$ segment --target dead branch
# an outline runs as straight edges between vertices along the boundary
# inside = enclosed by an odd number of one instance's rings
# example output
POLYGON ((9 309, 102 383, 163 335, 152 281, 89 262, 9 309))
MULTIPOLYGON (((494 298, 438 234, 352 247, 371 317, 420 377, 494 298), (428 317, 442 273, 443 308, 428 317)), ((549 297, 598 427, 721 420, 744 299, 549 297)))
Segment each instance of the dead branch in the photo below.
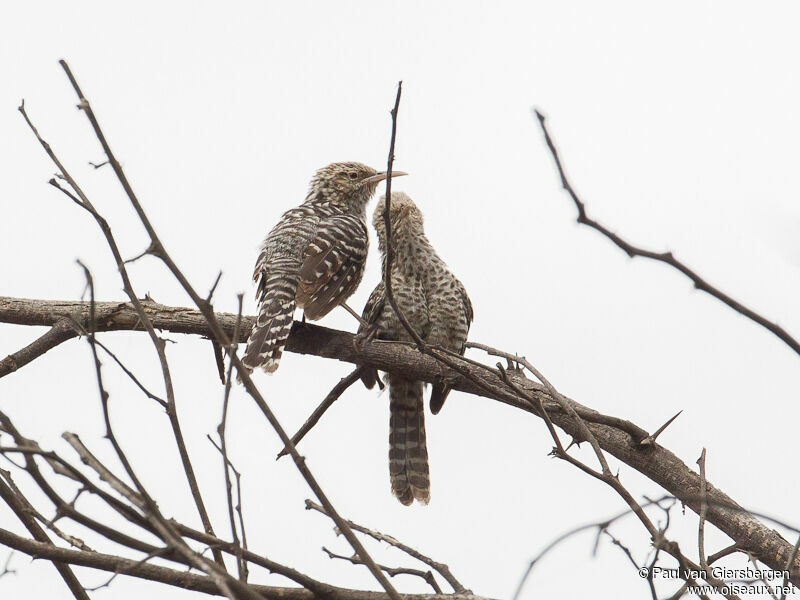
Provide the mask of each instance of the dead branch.
MULTIPOLYGON (((292 437, 292 442, 296 446, 315 425, 320 420, 323 415, 344 392, 354 383, 360 378, 363 368, 357 367, 352 372, 342 379, 335 385, 296 433, 292 437)), ((276 460, 289 453, 288 449, 284 447, 277 456, 276 460)))
MULTIPOLYGON (((209 577, 145 563, 138 561, 101 553, 67 549, 19 536, 4 529, 0 529, 0 543, 28 555, 46 559, 63 564, 77 565, 163 583, 176 587, 213 595, 220 595, 215 582, 209 577)), ((282 587, 248 584, 264 600, 318 600, 319 596, 310 590, 291 587, 282 587)), ((389 600, 387 593, 353 590, 342 588, 331 588, 331 596, 340 600, 389 600)), ((491 600, 480 596, 466 595, 399 594, 400 600, 459 600, 460 598, 472 600, 491 600)))
MULTIPOLYGON (((55 547, 46 533, 27 509, 26 503, 0 478, 0 496, 17 516, 35 539, 30 542, 50 547, 55 547)), ((66 562, 54 560, 53 565, 64 580, 74 597, 78 600, 89 600, 87 593, 66 562)), ((22 551, 22 549, 10 544, 4 544, 8 546, 22 551)))
MULTIPOLYGON (((133 485, 129 486, 98 461, 76 436, 66 436, 84 461, 125 500, 98 489, 66 461, 15 434, 13 425, 2 424, 19 446, 0 448, 0 452, 23 452, 26 470, 57 507, 57 517, 49 522, 21 496, 9 477, 0 479, 0 494, 36 538, 29 540, 1 530, 8 546, 32 554, 30 544, 45 545, 56 567, 92 559, 106 557, 116 562, 113 572, 139 576, 146 569, 156 581, 178 572, 148 564, 149 557, 160 556, 199 570, 204 574, 188 573, 199 590, 234 598, 268 597, 276 588, 247 585, 247 561, 262 564, 238 540, 225 438, 225 420, 232 371, 235 367, 246 389, 283 442, 287 452, 322 505, 308 504, 331 518, 356 552, 349 561, 367 566, 391 600, 402 598, 383 574, 409 573, 422 577, 440 591, 420 570, 385 567, 374 562, 352 531, 358 531, 392 544, 440 572, 459 595, 467 592, 446 567, 388 537, 341 518, 294 447, 298 439, 290 439, 236 356, 236 343, 249 332, 250 320, 238 315, 232 328, 224 313, 214 313, 211 301, 219 275, 206 298, 200 297, 168 254, 108 143, 90 105, 65 62, 60 61, 79 99, 78 107, 87 117, 115 174, 151 239, 146 253, 161 259, 200 310, 176 309, 137 298, 109 226, 34 127, 21 104, 20 112, 71 190, 52 179, 51 184, 92 215, 102 231, 115 259, 129 303, 96 303, 90 274, 85 267, 91 299, 89 303, 70 303, 67 312, 54 312, 52 303, 0 297, 0 322, 49 325, 51 329, 31 344, 0 362, 0 377, 9 374, 79 333, 87 338, 92 354, 107 436, 133 485), (197 532, 163 516, 139 480, 111 428, 107 393, 103 385, 96 338, 98 331, 146 330, 159 356, 167 400, 162 400, 139 387, 166 408, 189 486, 206 533, 197 532), (192 327, 180 332, 206 335, 214 344, 217 367, 223 373, 222 350, 230 360, 219 430, 233 543, 222 541, 214 535, 182 436, 163 341, 155 330, 176 327, 173 311, 183 311, 191 316, 192 327), (128 520, 161 538, 164 549, 146 544, 148 557, 130 565, 124 558, 56 547, 45 534, 37 532, 36 516, 55 532, 54 522, 62 512, 98 532, 104 525, 87 518, 53 492, 36 466, 35 457, 42 456, 58 471, 83 484, 75 499, 85 490, 98 496, 128 520), (240 579, 233 578, 225 569, 222 552, 236 556, 240 579), (184 538, 203 540, 208 546, 202 554, 191 549, 184 538), (19 313, 20 308, 36 311, 45 323, 19 313), (202 556, 210 548, 214 562, 202 556)), ((792 583, 800 578, 796 543, 795 547, 705 480, 705 449, 701 458, 699 476, 655 440, 675 417, 651 434, 625 420, 601 414, 562 395, 524 358, 482 347, 509 360, 509 368, 493 367, 426 345, 407 322, 394 301, 391 288, 391 227, 388 214, 398 110, 402 86, 400 81, 392 114, 392 129, 388 165, 386 225, 387 253, 384 269, 388 300, 417 345, 376 343, 355 345, 351 335, 305 324, 301 331, 294 328, 286 349, 355 363, 358 370, 367 367, 393 372, 424 381, 439 382, 446 376, 456 389, 491 398, 543 418, 556 446, 553 454, 615 489, 649 532, 655 550, 654 565, 661 551, 677 559, 681 570, 704 570, 710 583, 721 591, 724 582, 713 577, 708 565, 728 549, 706 558, 703 533, 705 522, 713 523, 736 542, 729 547, 778 570, 788 566, 792 583), (656 526, 641 505, 612 473, 604 452, 612 454, 655 481, 700 515, 699 566, 689 559, 666 536, 666 527, 656 526), (577 442, 589 441, 601 466, 597 471, 568 453, 555 430, 559 427, 577 442), (518 365, 524 365, 542 384, 529 380, 518 365)), ((714 288, 669 253, 660 254, 634 247, 586 216, 585 208, 568 181, 542 115, 536 113, 565 188, 579 209, 578 221, 600 231, 631 256, 642 256, 670 264, 691 279, 696 286, 771 331, 800 354, 800 346, 787 332, 714 288)), ((336 596, 333 588, 300 575, 285 574, 317 596, 336 596)), ((603 528, 597 533, 607 533, 635 565, 631 551, 603 528)), ((244 542, 239 473, 234 469, 239 487, 239 518, 244 542)), ((82 596, 70 585, 75 597, 85 597, 86 590, 75 581, 82 596)), ((130 537, 129 548, 144 543, 130 537)), ((138 383, 131 373, 114 357, 126 373, 138 383)), ((696 582, 684 574, 687 584, 696 582)), ((71 580, 59 569, 69 586, 71 580)), ((654 598, 653 580, 648 580, 654 598)))
MULTIPOLYGON (((380 568, 385 572, 392 577, 399 575, 410 575, 420 578, 433 588, 435 594, 439 594, 443 593, 430 570, 424 571, 418 569, 403 567, 390 567, 385 565, 379 564, 380 568)), ((352 564, 362 564, 362 561, 356 556, 346 556, 335 553, 323 546, 322 550, 332 559, 337 559, 346 561, 352 564)))
MULTIPOLYGON (((228 334, 219 327, 209 297, 203 300, 168 253, 141 205, 119 162, 112 151, 89 102, 83 93, 66 62, 59 61, 79 99, 78 107, 85 113, 120 183, 150 238, 153 254, 164 263, 203 314, 212 332, 212 338, 222 347, 228 349, 228 355, 247 391, 289 451, 301 475, 362 560, 371 573, 393 600, 399 600, 399 595, 336 510, 297 451, 277 418, 255 385, 237 356, 228 334)), ((103 231, 107 235, 121 275, 126 279, 127 275, 106 223, 103 231)), ((128 281, 126 291, 139 312, 149 332, 153 338, 152 326, 141 310, 141 304, 132 293, 132 288, 128 281)), ((191 482, 191 467, 184 447, 181 454, 184 459, 184 469, 191 482)), ((202 509, 202 498, 194 485, 192 490, 198 509, 202 509)), ((170 402, 169 386, 165 357, 162 364, 170 402)), ((180 437, 175 413, 173 428, 180 447, 180 437)), ((225 573, 221 558, 215 550, 215 558, 221 565, 221 571, 225 573)), ((215 574, 217 570, 209 565, 202 565, 209 569, 209 574, 215 574)), ((205 518, 204 526, 210 533, 210 525, 205 518)), ((100 217, 97 222, 102 226, 105 221, 100 217)), ((48 145, 44 149, 53 157, 48 145)), ((92 208, 87 198, 83 203, 92 208)), ((163 346, 158 356, 163 357, 163 346)), ((233 580, 237 585, 244 585, 237 580, 233 580)), ((54 157, 54 162, 63 170, 54 157)))
MULTIPOLYGON (((199 488, 191 461, 186 448, 180 425, 172 381, 163 341, 159 338, 142 307, 142 303, 137 297, 114 236, 106 219, 98 213, 91 201, 61 162, 50 145, 39 133, 26 112, 23 100, 19 110, 30 129, 58 170, 58 176, 68 183, 74 194, 60 185, 54 178, 50 180, 51 185, 60 190, 79 206, 85 210, 93 217, 103 234, 117 266, 123 285, 123 289, 136 310, 140 321, 149 336, 158 356, 167 398, 167 413, 183 468, 198 513, 207 533, 215 535, 199 488)), ((224 570, 224 564, 220 553, 214 549, 214 558, 224 570)), ((77 85, 64 61, 60 61, 77 90, 77 85)), ((89 271, 84 267, 90 285, 89 271)), ((90 319, 89 325, 93 327, 94 319, 90 319)))
POLYGON ((0 361, 0 378, 15 371, 29 363, 56 346, 76 336, 76 332, 73 330, 69 319, 65 318, 56 322, 52 325, 51 329, 27 346, 1 360, 0 361))
MULTIPOLYGON (((354 530, 369 536, 377 541, 385 543, 400 550, 415 559, 427 565, 437 571, 452 587, 456 594, 465 594, 472 592, 466 589, 455 577, 446 564, 436 561, 424 555, 415 549, 401 542, 392 536, 381 533, 353 522, 349 520, 348 524, 354 530)), ((306 510, 314 510, 323 514, 327 514, 323 507, 307 499, 306 504, 306 510)))
POLYGON ((711 284, 684 263, 675 258, 672 252, 656 252, 635 246, 626 241, 600 223, 589 217, 584 203, 577 194, 566 176, 558 151, 546 125, 546 117, 538 110, 534 110, 549 150, 554 160, 563 188, 570 196, 578 211, 577 222, 596 230, 610 240, 631 258, 641 257, 664 263, 679 271, 692 281, 694 287, 716 298, 738 313, 758 324, 772 333, 780 339, 796 353, 800 355, 800 343, 778 324, 771 321, 741 303, 711 284))
MULTIPOLYGON (((700 476, 674 454, 659 443, 644 447, 639 443, 650 435, 646 430, 626 420, 603 414, 567 398, 578 414, 587 424, 601 448, 654 481, 699 514, 700 508, 700 476)), ((286 351, 334 359, 396 373, 408 378, 434 383, 442 376, 443 368, 434 358, 424 355, 404 343, 370 342, 355 348, 353 334, 314 325, 296 323, 287 342, 286 351)), ((708 482, 707 491, 708 507, 707 520, 728 535, 741 549, 750 551, 771 568, 784 571, 794 546, 743 509, 725 493, 708 482)), ((0 322, 28 325, 51 326, 62 317, 71 314, 79 323, 88 320, 88 302, 36 300, 0 297, 0 322)), ((459 372, 444 371, 456 390, 492 399, 536 415, 538 411, 508 388, 498 376, 463 361, 461 365, 484 384, 480 387, 459 372)), ((213 335, 202 313, 197 310, 146 302, 142 305, 158 330, 209 337, 213 335)), ((132 305, 118 302, 97 302, 97 331, 138 331, 142 329, 132 305)), ((522 390, 542 400, 553 423, 577 440, 581 438, 573 419, 563 413, 544 387, 519 373, 508 373, 511 380, 522 390)), ((237 317, 232 313, 216 313, 215 318, 221 329, 232 337, 237 317)), ((243 317, 239 342, 244 342, 256 317, 243 317)), ((800 584, 800 561, 796 555, 791 571, 793 584, 800 584)))

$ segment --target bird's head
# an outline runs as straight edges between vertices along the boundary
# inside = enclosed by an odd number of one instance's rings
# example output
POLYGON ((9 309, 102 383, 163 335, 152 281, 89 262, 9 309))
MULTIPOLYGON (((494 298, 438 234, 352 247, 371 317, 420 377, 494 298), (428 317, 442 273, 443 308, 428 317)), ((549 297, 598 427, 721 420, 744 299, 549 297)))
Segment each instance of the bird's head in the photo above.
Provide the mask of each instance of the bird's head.
MULTIPOLYGON (((424 223, 422 213, 410 197, 403 192, 392 192, 390 206, 390 217, 392 237, 410 234, 424 234, 424 223)), ((377 232, 381 248, 385 247, 386 232, 385 228, 384 213, 386 205, 386 198, 383 194, 377 204, 373 216, 373 225, 377 232)))
MULTIPOLYGON (((343 210, 357 214, 365 214, 365 206, 376 190, 379 183, 386 179, 386 173, 377 171, 369 166, 356 162, 343 162, 330 164, 318 170, 311 182, 311 188, 309 192, 309 198, 319 201, 327 201, 339 205, 343 210)), ((399 171, 393 171, 393 177, 407 174, 399 171)))

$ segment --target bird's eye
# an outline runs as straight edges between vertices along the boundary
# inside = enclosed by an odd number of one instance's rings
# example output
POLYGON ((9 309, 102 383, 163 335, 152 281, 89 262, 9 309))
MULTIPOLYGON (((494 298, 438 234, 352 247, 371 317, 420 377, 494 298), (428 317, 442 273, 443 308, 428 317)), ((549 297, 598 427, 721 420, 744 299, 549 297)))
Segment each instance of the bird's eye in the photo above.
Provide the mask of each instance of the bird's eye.
POLYGON ((358 178, 358 174, 356 172, 352 171, 348 173, 348 175, 349 179, 354 180, 355 180, 358 178))

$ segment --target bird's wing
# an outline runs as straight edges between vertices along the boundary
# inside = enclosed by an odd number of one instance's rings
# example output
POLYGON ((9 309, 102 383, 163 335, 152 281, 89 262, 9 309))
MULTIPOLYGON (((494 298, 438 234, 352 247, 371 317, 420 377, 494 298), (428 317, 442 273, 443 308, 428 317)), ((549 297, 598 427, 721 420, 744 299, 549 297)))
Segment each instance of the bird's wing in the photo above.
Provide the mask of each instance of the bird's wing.
POLYGON ((332 215, 320 219, 315 236, 306 248, 304 260, 300 270, 300 282, 297 293, 297 304, 303 307, 305 315, 312 320, 319 319, 348 298, 356 289, 362 279, 368 248, 368 236, 365 224, 358 217, 351 215, 332 215))
POLYGON ((456 280, 459 293, 466 313, 467 328, 468 330, 474 318, 473 308, 469 297, 463 284, 458 280, 456 280))
MULTIPOLYGON (((469 329, 474 317, 472 305, 465 288, 461 282, 456 277, 455 281, 457 289, 464 311, 464 315, 466 323, 466 329, 462 331, 459 335, 451 339, 455 342, 460 344, 460 348, 454 348, 463 356, 466 349, 466 345, 469 329)), ((430 400, 430 409, 433 414, 438 414, 451 390, 450 384, 439 385, 434 383, 430 400)))
MULTIPOLYGON (((385 305, 385 293, 384 282, 380 281, 370 295, 366 303, 362 312, 362 320, 372 327, 377 327, 380 318, 385 305)), ((363 368, 360 378, 367 389, 372 389, 376 383, 380 383, 377 369, 363 368)), ((367 335, 366 328, 361 324, 357 333, 361 336, 367 335)), ((376 332, 376 337, 380 337, 380 332, 376 332)))
MULTIPOLYGON (((384 282, 381 280, 371 293, 366 303, 362 312, 362 318, 367 324, 376 324, 383 310, 386 300, 384 282)), ((364 329, 363 325, 359 327, 359 333, 364 329)))
POLYGON ((259 302, 263 302, 266 291, 267 282, 273 272, 282 271, 296 273, 301 263, 303 253, 308 241, 313 238, 319 218, 309 206, 301 205, 285 212, 264 240, 254 267, 253 279, 257 284, 256 296, 259 302))
POLYGON ((313 234, 316 218, 312 210, 307 207, 297 207, 286 212, 266 237, 256 262, 253 278, 257 281, 257 297, 259 305, 259 316, 249 336, 247 348, 241 361, 250 369, 261 367, 268 372, 274 372, 278 367, 284 347, 292 326, 296 292, 299 284, 299 271, 304 249, 313 234))

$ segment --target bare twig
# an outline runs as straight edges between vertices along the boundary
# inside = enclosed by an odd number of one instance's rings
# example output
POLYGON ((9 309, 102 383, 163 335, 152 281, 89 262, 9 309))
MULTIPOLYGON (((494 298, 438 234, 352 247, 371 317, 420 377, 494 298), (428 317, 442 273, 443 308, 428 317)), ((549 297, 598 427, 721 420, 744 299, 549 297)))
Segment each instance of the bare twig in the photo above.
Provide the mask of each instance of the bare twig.
MULTIPOLYGON (((124 451, 118 441, 111 425, 108 402, 110 397, 104 387, 101 367, 95 342, 95 329, 94 288, 91 272, 79 261, 85 272, 90 296, 90 312, 88 341, 92 353, 106 432, 106 437, 110 442, 141 500, 140 507, 161 539, 168 545, 184 556, 190 565, 203 571, 217 584, 219 591, 232 600, 238 600, 239 594, 255 600, 259 596, 244 584, 230 577, 225 569, 221 551, 213 547, 212 551, 216 562, 208 561, 191 549, 160 513, 156 503, 141 483, 124 451), (234 593, 233 588, 237 588, 238 594, 234 593)), ((163 344, 155 344, 161 350, 159 356, 163 358, 162 367, 166 380, 169 381, 169 373, 163 353, 163 344)), ((173 432, 180 446, 182 438, 176 421, 173 425, 173 432)), ((174 408, 174 398, 171 393, 171 383, 168 387, 168 398, 174 408)), ((202 506, 201 499, 198 506, 202 506)), ((191 472, 189 468, 187 475, 191 472)))
MULTIPOLYGON (((526 379, 521 371, 522 367, 513 370, 499 369, 490 369, 484 365, 484 371, 494 374, 513 390, 518 397, 527 398, 527 404, 530 405, 529 397, 532 392, 535 396, 541 391, 547 392, 547 396, 541 396, 542 401, 547 400, 548 410, 552 412, 562 410, 556 401, 550 397, 550 393, 544 385, 531 385, 530 381, 526 379)), ((597 412, 567 398, 577 414, 587 423, 607 425, 626 433, 638 444, 650 436, 647 432, 629 421, 597 412)), ((524 358, 515 353, 506 352, 481 343, 473 342, 467 342, 466 347, 484 350, 488 355, 501 357, 513 362, 519 366, 524 358)), ((538 402, 533 407, 538 409, 538 402)), ((470 361, 474 363, 478 361, 470 361)))
MULTIPOLYGON (((166 409, 168 409, 167 402, 149 391, 139 380, 122 362, 110 349, 97 339, 93 342, 104 351, 120 368, 131 380, 148 398, 153 400, 166 409)), ((73 327, 83 335, 89 335, 84 326, 71 317, 69 319, 73 327)))
MULTIPOLYGON (((27 509, 26 505, 16 493, 0 477, 0 496, 17 516, 36 541, 54 547, 46 533, 27 509)), ((78 600, 89 600, 89 597, 69 566, 62 561, 53 561, 54 566, 64 580, 73 596, 78 600)))
MULTIPOLYGON (((335 385, 296 433, 292 437, 292 443, 296 446, 317 423, 323 415, 344 392, 354 383, 359 379, 364 368, 358 365, 352 372, 342 379, 335 385)), ((276 460, 289 453, 285 446, 277 455, 276 460)))
POLYGON ((43 335, 27 346, 14 353, 9 355, 0 361, 0 378, 19 369, 58 345, 70 339, 74 338, 77 334, 73 329, 68 319, 65 318, 58 321, 43 335))
POLYGON ((153 254, 153 248, 151 244, 143 251, 137 255, 129 259, 124 260, 124 264, 130 264, 137 261, 145 256, 153 254))
POLYGON ((781 594, 780 600, 785 600, 787 594, 786 590, 789 586, 790 576, 789 578, 789 573, 791 573, 791 569, 798 554, 798 550, 800 549, 800 535, 798 538, 787 560, 785 569, 787 572, 787 576, 784 577, 783 582, 783 590, 781 594))
POLYGON ((69 432, 65 432, 62 436, 65 441, 75 450, 82 462, 96 472, 102 481, 104 481, 119 494, 125 498, 132 504, 143 511, 146 510, 146 502, 140 493, 132 488, 118 477, 95 456, 83 443, 77 434, 69 432))
POLYGON ((189 295, 205 317, 214 337, 222 347, 231 348, 229 355, 246 389, 277 433, 284 445, 288 445, 293 459, 299 471, 336 524, 342 528, 343 533, 372 574, 393 600, 399 600, 400 596, 334 508, 299 454, 278 420, 252 381, 246 369, 237 356, 226 333, 220 328, 210 303, 200 297, 166 251, 153 226, 141 205, 121 166, 112 151, 88 101, 83 94, 66 62, 61 59, 60 64, 65 71, 79 99, 79 108, 86 114, 103 149, 118 179, 148 234, 154 247, 154 254, 159 257, 189 295))
MULTIPOLYGON (((209 577, 154 565, 112 555, 72 550, 25 538, 0 528, 0 543, 23 553, 56 562, 77 565, 164 583, 176 587, 219 596, 219 591, 215 582, 209 577)), ((293 587, 282 587, 248 584, 248 587, 258 595, 259 600, 316 600, 326 596, 340 600, 388 600, 391 596, 382 593, 330 587, 324 592, 315 592, 308 589, 293 587)), ((452 595, 410 594, 399 596, 403 600, 453 600, 452 595)), ((472 600, 490 600, 475 596, 472 600)))
MULTIPOLYGON (((629 508, 604 520, 586 524, 575 527, 566 531, 548 543, 534 558, 530 560, 525 570, 521 576, 514 594, 512 600, 518 599, 527 580, 536 565, 548 554, 564 541, 580 533, 590 530, 596 530, 596 539, 613 524, 618 521, 634 513, 633 509, 629 508)), ((655 505, 660 506, 659 502, 666 498, 661 498, 657 500, 647 500, 642 506, 645 508, 655 505)), ((656 556, 660 550, 656 548, 656 556)), ((650 565, 655 564, 655 561, 650 565)))
MULTIPOLYGON (((368 528, 349 520, 347 523, 351 529, 369 536, 378 541, 383 542, 402 551, 418 561, 422 562, 437 571, 451 586, 456 594, 468 594, 472 592, 465 588, 454 576, 447 565, 436 561, 405 544, 393 537, 368 528)), ((322 514, 327 515, 326 510, 321 506, 308 499, 305 502, 307 510, 314 510, 322 514)))
MULTIPOLYGON (((104 583, 97 586, 86 588, 86 590, 90 592, 97 591, 104 588, 110 587, 111 584, 121 572, 115 571, 104 583)), ((157 549, 147 554, 147 556, 142 559, 133 567, 134 569, 143 565, 152 558, 163 555, 167 549, 157 549)))
POLYGON ((639 566, 636 562, 629 548, 624 544, 617 538, 606 529, 599 531, 598 535, 603 534, 607 536, 611 540, 612 544, 618 547, 625 555, 628 559, 631 564, 638 570, 639 566))
POLYGON ((346 302, 342 302, 340 305, 357 320, 362 327, 367 328, 369 327, 369 324, 363 319, 359 313, 349 306, 346 302))
MULTIPOLYGON (((417 569, 402 567, 389 567, 385 565, 379 564, 380 568, 385 572, 392 577, 399 575, 410 575, 418 577, 422 579, 431 586, 436 594, 442 594, 443 592, 441 588, 436 581, 431 570, 425 571, 417 569)), ((322 550, 332 559, 337 559, 344 560, 356 565, 364 564, 358 556, 346 556, 337 554, 322 546, 322 550)))
POLYGON ((705 524, 707 511, 708 507, 707 502, 707 486, 705 470, 706 449, 704 447, 697 461, 699 466, 700 478, 700 485, 701 505, 699 517, 698 536, 698 546, 699 560, 702 567, 707 570, 708 568, 708 563, 705 550, 705 524))
MULTIPOLYGON (((763 575, 753 580, 746 581, 750 586, 757 581, 764 585, 763 586, 762 589, 767 591, 769 597, 773 600, 779 600, 772 588, 770 584, 763 575)), ((747 553, 748 560, 753 566, 755 571, 761 571, 757 560, 751 553, 747 553)))
POLYGON ((717 552, 712 554, 708 556, 707 562, 711 564, 729 555, 740 551, 737 544, 732 544, 725 547, 717 552))
POLYGON ((12 574, 16 574, 18 572, 14 569, 10 569, 10 564, 14 554, 13 550, 8 555, 4 564, 2 571, 0 571, 0 578, 6 575, 12 574))
MULTIPOLYGON (((168 548, 158 548, 88 518, 62 499, 47 483, 32 458, 39 454, 52 462, 59 461, 64 469, 90 493, 100 498, 129 521, 159 537, 159 531, 137 511, 99 489, 79 471, 55 453, 42 450, 33 441, 25 439, 14 426, 7 416, 0 412, 0 425, 14 437, 15 441, 29 445, 12 448, 0 447, 0 453, 19 452, 26 456, 26 468, 39 486, 57 507, 58 512, 122 545, 147 554, 158 552, 165 558, 188 566, 192 564, 185 556, 168 548)), ((170 519, 169 524, 182 536, 218 549, 237 558, 241 557, 274 573, 280 574, 322 597, 331 596, 331 587, 291 568, 249 551, 243 536, 243 548, 194 529, 170 519)), ((138 494, 109 471, 76 437, 68 436, 69 440, 83 460, 106 481, 110 481, 123 497, 133 494, 139 502, 138 494)), ((236 511, 240 511, 241 495, 236 511)))
POLYGON ((553 158, 561 180, 562 186, 572 199, 578 211, 577 222, 587 226, 599 232, 610 240, 630 257, 642 257, 664 263, 679 271, 692 281, 694 287, 720 300, 733 310, 760 325, 772 333, 780 339, 796 353, 800 355, 800 343, 780 326, 747 307, 708 282, 688 266, 675 258, 672 252, 666 252, 660 253, 637 247, 629 243, 600 223, 588 217, 585 205, 574 190, 567 178, 557 150, 546 125, 546 117, 538 110, 534 110, 545 138, 546 143, 553 158))
MULTIPOLYGON (((170 519, 170 524, 180 535, 202 543, 237 557, 242 556, 250 562, 288 578, 322 597, 330 594, 330 587, 291 568, 232 544, 191 528, 170 519)), ((184 564, 192 565, 186 558, 166 548, 158 548, 89 520, 83 519, 81 514, 72 506, 65 507, 57 494, 53 501, 66 515, 120 544, 148 554, 154 553, 184 564)), ((68 440, 88 466, 97 472, 104 481, 111 482, 113 487, 124 497, 130 497, 138 503, 142 501, 137 493, 111 473, 80 441, 76 436, 67 435, 68 440)), ((75 478, 82 482, 89 492, 100 497, 113 508, 128 518, 113 498, 105 495, 64 460, 64 465, 73 470, 75 478)), ((0 448, 0 452, 21 452, 28 456, 38 454, 63 461, 61 457, 51 452, 45 452, 34 445, 29 448, 0 448)), ((32 462, 31 474, 36 474, 37 484, 52 497, 52 491, 32 462)), ((129 519, 134 523, 159 536, 159 531, 148 522, 141 520, 129 519)), ((0 419, 4 427, 11 429, 16 439, 22 437, 1 412, 0 419)))
MULTIPOLYGON (((236 526, 232 493, 232 486, 229 469, 233 469, 237 479, 237 486, 239 501, 239 513, 243 539, 245 538, 244 525, 241 515, 241 484, 239 472, 235 468, 229 459, 227 451, 226 434, 227 419, 232 380, 233 364, 231 360, 226 375, 221 372, 221 376, 225 384, 221 421, 217 428, 220 441, 220 446, 216 445, 209 435, 209 439, 220 452, 223 460, 223 467, 229 516, 229 521, 234 544, 239 547, 240 542, 236 526)), ((243 301, 243 294, 238 294, 238 307, 236 324, 234 330, 233 339, 235 340, 238 336, 241 325, 241 321, 243 301)), ((240 580, 247 582, 248 572, 247 562, 239 555, 236 560, 240 580)), ((222 358, 221 347, 215 343, 215 349, 217 350, 220 364, 222 358)), ((246 549, 246 542, 243 547, 246 549)))
MULTIPOLYGON (((625 501, 649 533, 656 549, 662 549, 677 560, 681 567, 681 576, 690 583, 694 579, 687 575, 688 571, 686 567, 691 567, 693 571, 703 570, 706 576, 704 579, 730 600, 738 600, 738 596, 727 593, 723 581, 715 577, 707 565, 695 565, 681 552, 677 543, 666 539, 663 532, 656 528, 642 507, 624 486, 617 475, 612 474, 599 443, 586 424, 577 413, 571 403, 558 392, 537 369, 524 358, 517 356, 516 361, 524 366, 542 382, 559 405, 570 415, 577 425, 582 440, 589 441, 603 469, 599 473, 565 451, 551 424, 548 428, 556 444, 555 455, 565 460, 589 475, 607 484, 625 501)), ((541 409, 549 424, 549 419, 543 405, 541 409)), ((530 401, 534 402, 535 398, 529 397, 530 401)), ((520 583, 520 587, 524 582, 524 578, 520 583)))
MULTIPOLYGON (((35 136, 58 169, 60 177, 69 184, 75 194, 71 193, 63 188, 53 179, 50 183, 70 197, 77 204, 91 214, 101 229, 114 258, 123 283, 123 288, 137 312, 138 317, 148 334, 156 350, 161 368, 167 397, 167 413, 190 490, 201 520, 207 533, 214 534, 197 482, 180 427, 170 372, 165 353, 165 345, 156 333, 140 301, 136 295, 115 239, 107 222, 96 210, 82 189, 62 164, 48 143, 42 138, 25 111, 24 103, 18 108, 35 136)), ((63 59, 60 63, 66 72, 83 103, 82 94, 63 59)), ((218 564, 224 568, 221 552, 215 551, 214 557, 218 564)), ((109 158, 116 172, 119 166, 115 159, 109 158)))
MULTIPOLYGON (((242 549, 246 549, 246 543, 243 545, 240 541, 236 525, 235 514, 237 510, 241 519, 241 486, 240 473, 235 467, 228 457, 226 451, 219 445, 214 440, 209 434, 207 438, 222 456, 225 470, 226 488, 226 493, 228 505, 229 519, 233 540, 233 545, 239 550, 237 556, 237 567, 239 571, 239 577, 241 581, 247 581, 248 573, 247 563, 243 556, 242 549), (232 490, 232 483, 230 479, 230 470, 233 471, 237 479, 237 490, 238 504, 234 508, 232 490)), ((241 528, 244 538, 244 528, 243 521, 240 520, 241 528)))
POLYGON ((410 323, 398 305, 394 296, 391 276, 394 253, 394 248, 392 240, 391 221, 390 215, 392 176, 397 126, 397 118, 402 91, 402 81, 398 81, 397 92, 394 106, 391 111, 392 126, 386 173, 386 190, 383 217, 386 239, 386 249, 383 270, 383 280, 386 297, 401 323, 421 351, 425 352, 428 348, 426 343, 410 323))
POLYGON ((52 533, 72 546, 82 550, 93 551, 83 540, 70 534, 66 533, 56 526, 54 520, 48 519, 37 510, 23 494, 16 485, 8 471, 0 469, 0 478, 5 479, 6 483, 16 495, 24 506, 26 511, 49 529, 52 533))

